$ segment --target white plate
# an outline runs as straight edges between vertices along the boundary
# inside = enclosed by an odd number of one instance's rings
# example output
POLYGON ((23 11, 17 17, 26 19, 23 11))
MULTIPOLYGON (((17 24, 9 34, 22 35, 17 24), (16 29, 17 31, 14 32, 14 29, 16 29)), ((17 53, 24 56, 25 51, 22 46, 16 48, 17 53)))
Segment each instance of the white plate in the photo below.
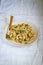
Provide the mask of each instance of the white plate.
MULTIPOLYGON (((19 16, 15 16, 13 20, 13 23, 16 24, 24 22, 25 23, 30 23, 32 25, 36 26, 37 30, 39 27, 39 25, 36 17, 30 16, 31 17, 27 16, 21 16, 23 15, 19 16)), ((4 32, 0 34, 3 35, 1 37, 1 41, 2 39, 4 43, 9 44, 15 46, 19 46, 15 44, 13 44, 13 43, 8 41, 5 37, 6 32, 5 34, 6 27, 9 25, 9 17, 11 16, 8 16, 6 20, 6 26, 4 22, 4 25, 2 27, 3 31, 4 32)), ((33 44, 27 45, 25 46, 30 46, 34 44, 38 44, 37 43, 38 38, 37 40, 32 43, 33 44)))

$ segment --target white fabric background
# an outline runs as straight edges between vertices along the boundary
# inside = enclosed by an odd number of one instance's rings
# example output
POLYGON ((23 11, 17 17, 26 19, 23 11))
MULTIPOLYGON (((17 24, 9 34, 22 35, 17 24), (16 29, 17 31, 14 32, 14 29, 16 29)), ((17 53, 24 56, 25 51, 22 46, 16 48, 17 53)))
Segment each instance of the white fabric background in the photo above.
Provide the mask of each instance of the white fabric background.
MULTIPOLYGON (((3 19, 5 22, 5 18, 9 19, 8 18, 8 16, 13 15, 14 15, 16 19, 16 16, 20 15, 21 16, 29 16, 29 21, 31 18, 31 21, 35 21, 33 19, 37 20, 36 19, 38 20, 36 21, 38 21, 40 25, 39 29, 40 29, 41 32, 42 30, 41 35, 39 39, 41 41, 38 41, 38 47, 37 49, 37 45, 34 45, 29 48, 18 48, 10 46, 6 44, 4 44, 4 43, 1 39, 2 38, 0 34, 0 64, 1 65, 42 65, 43 60, 42 62, 43 48, 43 35, 42 37, 43 33, 43 0, 1 0, 1 4, 0 13, 0 20, 1 18, 0 22, 1 21, 0 25, 1 23, 0 27, 0 33, 2 33, 1 30, 2 29, 3 29, 2 32, 4 29, 5 28, 1 26, 4 26, 2 25, 6 26, 3 21, 3 19), (41 54, 42 52, 42 56, 41 54), (35 17, 37 18, 34 18, 35 17), (2 23, 3 22, 3 24, 2 23)), ((25 17, 24 19, 26 20, 25 17)), ((9 23, 9 22, 8 21, 8 23, 9 23)))

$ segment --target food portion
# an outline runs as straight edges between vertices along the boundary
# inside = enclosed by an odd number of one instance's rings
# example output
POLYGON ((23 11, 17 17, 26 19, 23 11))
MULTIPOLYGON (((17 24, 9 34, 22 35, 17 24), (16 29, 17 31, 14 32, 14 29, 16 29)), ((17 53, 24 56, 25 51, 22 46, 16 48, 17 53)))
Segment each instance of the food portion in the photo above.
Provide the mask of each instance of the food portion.
POLYGON ((31 26, 29 24, 21 23, 22 24, 12 25, 9 32, 8 30, 6 34, 6 39, 11 40, 15 42, 17 42, 17 44, 24 45, 25 44, 29 44, 34 41, 37 37, 37 30, 35 29, 31 26))

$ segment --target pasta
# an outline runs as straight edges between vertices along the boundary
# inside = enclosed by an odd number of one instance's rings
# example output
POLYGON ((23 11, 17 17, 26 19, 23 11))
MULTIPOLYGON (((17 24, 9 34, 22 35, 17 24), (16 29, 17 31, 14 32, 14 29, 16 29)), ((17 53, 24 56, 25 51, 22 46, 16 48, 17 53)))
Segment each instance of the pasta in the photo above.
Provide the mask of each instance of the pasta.
POLYGON ((28 25, 30 24, 20 23, 22 24, 12 25, 9 33, 9 30, 7 34, 6 32, 6 38, 13 41, 17 42, 22 45, 23 44, 29 44, 35 39, 37 35, 33 29, 32 30, 32 26, 28 25))

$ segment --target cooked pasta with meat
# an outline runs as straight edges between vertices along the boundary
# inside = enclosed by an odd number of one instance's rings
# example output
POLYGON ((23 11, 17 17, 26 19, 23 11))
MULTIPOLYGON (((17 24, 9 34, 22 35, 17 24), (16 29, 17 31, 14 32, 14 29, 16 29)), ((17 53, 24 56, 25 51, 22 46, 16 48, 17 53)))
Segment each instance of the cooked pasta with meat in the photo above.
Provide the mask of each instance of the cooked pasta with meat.
POLYGON ((18 43, 19 44, 23 45, 24 44, 30 44, 34 39, 35 41, 36 36, 37 38, 37 33, 35 33, 35 31, 31 28, 33 27, 28 24, 22 23, 21 24, 13 25, 11 26, 10 31, 9 33, 9 30, 7 34, 6 32, 6 38, 13 41, 18 43))

